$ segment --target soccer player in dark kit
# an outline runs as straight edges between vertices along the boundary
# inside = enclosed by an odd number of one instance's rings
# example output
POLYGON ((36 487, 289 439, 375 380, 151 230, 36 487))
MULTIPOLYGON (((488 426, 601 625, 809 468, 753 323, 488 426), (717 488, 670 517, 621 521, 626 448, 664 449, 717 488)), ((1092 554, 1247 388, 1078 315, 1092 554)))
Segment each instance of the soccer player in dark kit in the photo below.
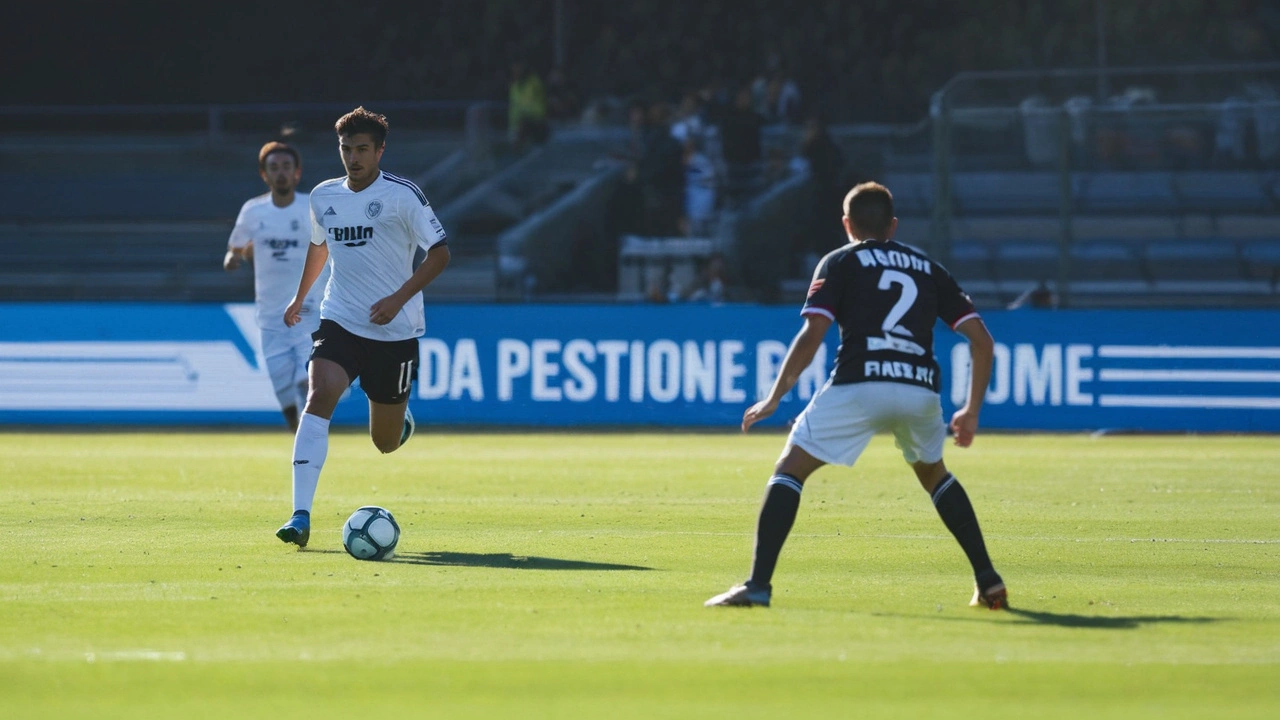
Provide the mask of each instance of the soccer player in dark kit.
POLYGON ((818 265, 802 311, 806 323, 793 341, 768 397, 745 410, 742 431, 770 416, 812 360, 832 322, 840 327, 841 343, 832 377, 796 420, 769 482, 757 526, 754 558, 749 579, 706 602, 706 606, 769 606, 776 560, 795 520, 805 480, 823 464, 853 465, 877 431, 892 431, 899 449, 972 565, 976 587, 971 605, 999 609, 1007 607, 1007 590, 989 557, 976 515, 964 489, 943 463, 944 426, 940 401, 940 375, 933 351, 933 326, 939 318, 968 339, 973 360, 967 403, 954 414, 950 424, 957 446, 967 447, 973 442, 992 366, 993 340, 971 301, 948 272, 919 251, 892 240, 897 227, 891 192, 875 182, 855 186, 844 199, 844 224, 851 243, 826 255, 818 265))

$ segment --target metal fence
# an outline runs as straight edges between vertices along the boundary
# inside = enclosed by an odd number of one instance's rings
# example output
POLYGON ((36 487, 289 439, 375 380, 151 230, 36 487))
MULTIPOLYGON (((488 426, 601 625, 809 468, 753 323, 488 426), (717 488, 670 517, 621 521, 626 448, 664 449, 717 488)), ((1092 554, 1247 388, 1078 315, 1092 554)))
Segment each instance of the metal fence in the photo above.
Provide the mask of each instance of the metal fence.
POLYGON ((1170 215, 1275 212, 1280 186, 1280 63, 1242 65, 960 74, 936 93, 931 104, 932 161, 930 186, 914 189, 931 216, 929 250, 946 264, 952 261, 956 219, 977 214, 1058 216, 1056 291, 1062 304, 1071 304, 1074 221, 1079 215, 1132 214, 1170 215))

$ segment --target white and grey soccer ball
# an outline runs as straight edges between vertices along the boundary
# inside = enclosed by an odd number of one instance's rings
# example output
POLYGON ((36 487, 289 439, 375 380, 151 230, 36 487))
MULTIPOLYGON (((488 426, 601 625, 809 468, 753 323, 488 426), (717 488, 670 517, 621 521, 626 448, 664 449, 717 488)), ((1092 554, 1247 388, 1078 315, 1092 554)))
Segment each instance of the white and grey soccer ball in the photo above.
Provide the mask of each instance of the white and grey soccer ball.
POLYGON ((362 560, 383 560, 392 557, 400 535, 400 528, 390 512, 383 508, 375 506, 364 506, 355 511, 343 526, 343 546, 352 557, 362 560))

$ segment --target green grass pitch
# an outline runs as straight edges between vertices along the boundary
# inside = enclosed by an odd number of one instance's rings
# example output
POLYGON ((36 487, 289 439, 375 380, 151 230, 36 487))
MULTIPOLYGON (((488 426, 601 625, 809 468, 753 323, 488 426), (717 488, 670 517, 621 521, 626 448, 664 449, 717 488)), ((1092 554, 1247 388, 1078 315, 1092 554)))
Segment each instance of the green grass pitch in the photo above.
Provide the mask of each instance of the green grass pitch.
POLYGON ((759 500, 783 439, 779 434, 451 434, 422 430, 404 450, 382 457, 361 433, 335 434, 317 498, 311 547, 299 553, 272 536, 290 512, 288 433, 0 433, 0 718, 36 718, 639 718, 1280 718, 1280 443, 1273 437, 981 436, 971 450, 948 449, 948 462, 972 496, 992 553, 1011 590, 1011 613, 971 609, 968 564, 887 438, 877 438, 856 469, 825 468, 806 487, 800 516, 779 564, 772 609, 705 609, 701 602, 746 576, 759 500), (356 562, 341 551, 339 527, 362 503, 384 505, 404 528, 395 562, 356 562))

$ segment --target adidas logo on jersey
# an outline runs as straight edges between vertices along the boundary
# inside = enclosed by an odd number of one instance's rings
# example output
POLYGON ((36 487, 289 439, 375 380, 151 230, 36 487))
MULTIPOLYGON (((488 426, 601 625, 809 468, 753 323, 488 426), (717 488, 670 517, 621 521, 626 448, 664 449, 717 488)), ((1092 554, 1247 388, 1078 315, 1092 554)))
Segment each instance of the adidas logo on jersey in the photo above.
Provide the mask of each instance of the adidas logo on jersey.
POLYGON ((321 216, 336 216, 336 212, 331 205, 321 216))

